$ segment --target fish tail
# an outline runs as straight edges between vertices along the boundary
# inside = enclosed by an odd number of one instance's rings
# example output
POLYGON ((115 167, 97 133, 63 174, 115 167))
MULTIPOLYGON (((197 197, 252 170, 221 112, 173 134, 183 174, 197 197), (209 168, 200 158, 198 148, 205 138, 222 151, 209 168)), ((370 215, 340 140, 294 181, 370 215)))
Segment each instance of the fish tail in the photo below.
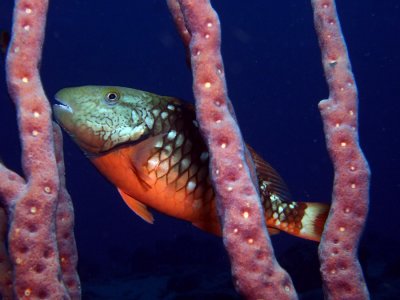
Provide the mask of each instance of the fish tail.
POLYGON ((330 205, 324 203, 310 202, 304 202, 306 207, 304 211, 304 215, 301 221, 302 228, 301 229, 298 236, 307 239, 316 241, 320 241, 323 230, 329 213, 330 205))

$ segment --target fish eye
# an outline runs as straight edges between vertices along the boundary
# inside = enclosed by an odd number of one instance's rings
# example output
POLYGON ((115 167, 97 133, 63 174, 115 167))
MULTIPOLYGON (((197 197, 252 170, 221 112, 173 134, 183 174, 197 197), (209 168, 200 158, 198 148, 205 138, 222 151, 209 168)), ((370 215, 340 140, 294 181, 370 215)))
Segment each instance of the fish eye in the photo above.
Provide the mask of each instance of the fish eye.
POLYGON ((119 93, 118 93, 114 91, 107 93, 105 97, 105 101, 109 104, 117 104, 115 103, 119 100, 120 96, 119 93))

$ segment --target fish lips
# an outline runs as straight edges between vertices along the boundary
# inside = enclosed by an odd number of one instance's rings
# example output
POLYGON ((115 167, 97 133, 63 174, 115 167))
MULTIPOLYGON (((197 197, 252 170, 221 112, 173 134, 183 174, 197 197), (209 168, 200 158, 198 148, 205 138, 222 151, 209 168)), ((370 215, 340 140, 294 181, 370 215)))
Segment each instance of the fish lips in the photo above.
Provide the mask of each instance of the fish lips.
POLYGON ((73 128, 73 115, 74 111, 72 106, 65 100, 62 98, 60 94, 61 94, 62 90, 55 95, 55 100, 60 103, 53 105, 53 111, 56 121, 66 130, 70 132, 73 128))

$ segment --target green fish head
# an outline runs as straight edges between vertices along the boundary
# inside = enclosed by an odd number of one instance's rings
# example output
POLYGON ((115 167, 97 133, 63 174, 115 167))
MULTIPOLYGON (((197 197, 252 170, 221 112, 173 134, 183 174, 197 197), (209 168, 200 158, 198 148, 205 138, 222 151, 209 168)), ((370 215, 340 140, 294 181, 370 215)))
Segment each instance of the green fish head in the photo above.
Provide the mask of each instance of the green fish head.
POLYGON ((128 88, 109 86, 84 86, 61 89, 55 96, 55 99, 60 103, 53 106, 54 115, 57 121, 87 154, 98 154, 109 150, 116 146, 130 142, 137 141, 149 134, 149 129, 154 122, 154 116, 151 112, 154 100, 154 94, 128 88))

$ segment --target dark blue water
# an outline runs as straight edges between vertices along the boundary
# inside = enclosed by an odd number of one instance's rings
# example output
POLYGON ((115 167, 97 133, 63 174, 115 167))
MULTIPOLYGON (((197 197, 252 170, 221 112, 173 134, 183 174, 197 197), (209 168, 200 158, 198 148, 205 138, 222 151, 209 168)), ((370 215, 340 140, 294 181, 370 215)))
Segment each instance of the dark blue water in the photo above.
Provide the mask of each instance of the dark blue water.
MULTIPOLYGON (((332 188, 332 166, 326 151, 317 103, 328 94, 321 67, 319 50, 313 27, 310 1, 212 1, 222 21, 223 44, 222 48, 229 90, 245 139, 278 170, 289 186, 296 200, 329 202, 332 188)), ((76 235, 79 253, 79 271, 82 279, 84 299, 238 299, 230 282, 228 259, 220 239, 202 232, 187 223, 155 213, 155 225, 148 225, 131 212, 120 198, 115 188, 98 173, 67 135, 64 148, 68 187, 74 202, 76 217, 76 235)), ((191 74, 185 63, 185 53, 164 1, 149 0, 135 1, 74 0, 70 1, 51 1, 41 72, 45 90, 50 99, 60 88, 88 84, 128 86, 164 95, 171 95, 192 101, 191 74)), ((400 93, 400 5, 397 0, 341 1, 337 3, 360 95, 360 126, 361 144, 371 166, 372 176, 370 213, 360 250, 361 260, 373 299, 400 299, 400 203, 400 143, 399 139, 400 93)), ((304 299, 321 299, 316 243, 281 234, 272 238, 278 259, 288 270, 304 299)), ((0 86, 0 154, 8 165, 19 171, 19 144, 13 105, 7 95, 2 71, 0 86)), ((11 3, 0 2, 0 29, 10 29, 11 3)), ((4 69, 4 57, 0 64, 4 69)))

